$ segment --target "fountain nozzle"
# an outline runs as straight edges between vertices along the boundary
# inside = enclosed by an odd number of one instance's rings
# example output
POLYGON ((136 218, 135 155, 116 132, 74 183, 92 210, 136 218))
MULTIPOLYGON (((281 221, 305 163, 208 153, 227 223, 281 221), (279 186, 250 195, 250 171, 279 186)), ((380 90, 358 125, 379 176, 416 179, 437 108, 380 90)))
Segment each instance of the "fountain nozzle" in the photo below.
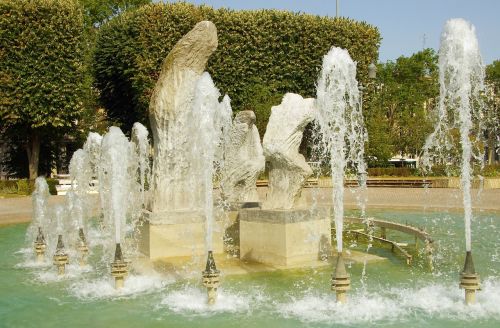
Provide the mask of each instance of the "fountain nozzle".
POLYGON ((115 289, 119 289, 123 288, 124 284, 124 278, 128 275, 128 271, 127 264, 123 259, 123 256, 120 243, 116 243, 115 255, 113 263, 111 265, 111 274, 115 279, 115 289))
POLYGON ((215 261, 213 257, 213 251, 208 251, 207 261, 206 265, 206 269, 202 273, 202 278, 203 285, 207 288, 208 300, 208 304, 211 305, 215 303, 217 299, 217 289, 220 283, 220 271, 216 267, 215 261))
POLYGON ((38 227, 38 234, 35 241, 34 246, 35 251, 37 260, 38 263, 42 263, 44 260, 46 245, 46 244, 43 232, 41 227, 38 227))
POLYGON ((85 266, 87 263, 87 258, 89 250, 87 244, 83 229, 84 228, 79 228, 79 236, 80 240, 79 244, 78 249, 80 253, 80 258, 79 263, 81 267, 85 266))
POLYGON ((342 253, 339 253, 336 265, 334 274, 332 275, 332 279, 331 288, 336 291, 336 299, 338 303, 345 304, 347 300, 347 291, 350 290, 350 277, 345 268, 345 266, 342 253))
POLYGON ((465 302, 467 305, 476 304, 476 291, 480 289, 480 280, 479 276, 475 271, 471 251, 467 251, 465 261, 464 268, 460 275, 460 282, 459 287, 465 290, 465 302))
POLYGON ((56 267, 57 265, 59 277, 60 276, 65 274, 65 265, 69 263, 67 254, 65 251, 63 240, 61 234, 58 235, 58 240, 57 244, 56 251, 53 257, 53 262, 56 267))

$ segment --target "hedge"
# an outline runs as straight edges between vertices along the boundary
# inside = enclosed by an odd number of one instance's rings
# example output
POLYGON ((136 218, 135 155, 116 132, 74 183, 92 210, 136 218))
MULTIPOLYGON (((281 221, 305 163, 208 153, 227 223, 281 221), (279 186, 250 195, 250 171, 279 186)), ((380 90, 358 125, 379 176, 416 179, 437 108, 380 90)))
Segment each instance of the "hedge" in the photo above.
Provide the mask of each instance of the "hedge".
POLYGON ((0 6, 0 131, 11 136, 28 150, 28 158, 31 163, 30 176, 37 177, 38 155, 41 142, 46 142, 56 135, 60 136, 75 127, 84 110, 84 99, 90 87, 90 83, 86 76, 87 69, 85 55, 86 48, 82 7, 76 0, 2 0, 0 6))
MULTIPOLYGON (((27 195, 31 195, 34 190, 35 180, 20 179, 18 180, 0 180, 0 193, 7 194, 27 195)), ((57 195, 57 191, 56 186, 60 182, 56 179, 46 179, 49 189, 50 195, 57 195)))
POLYGON ((74 120, 79 118, 79 111, 82 107, 84 60, 83 14, 78 2, 70 0, 8 0, 0 2, 0 36, 3 49, 0 53, 1 68, 2 96, 0 103, 0 112, 3 117, 8 116, 10 120, 20 121, 34 128, 43 127, 57 128, 74 125, 74 120))
POLYGON ((176 42, 200 20, 211 20, 218 28, 219 45, 216 51, 210 58, 207 69, 222 92, 230 95, 234 110, 246 109, 251 102, 251 90, 257 85, 269 86, 276 95, 294 91, 306 97, 315 97, 315 85, 323 57, 333 45, 348 49, 354 60, 358 62, 358 79, 366 82, 368 65, 377 60, 380 37, 378 29, 364 22, 358 22, 345 18, 332 18, 275 10, 239 11, 191 5, 186 3, 149 4, 136 10, 126 12, 101 27, 94 57, 94 72, 97 86, 100 91, 101 99, 111 119, 122 124, 125 130, 129 130, 135 120, 147 123, 147 110, 152 90, 159 74, 160 65, 176 42))

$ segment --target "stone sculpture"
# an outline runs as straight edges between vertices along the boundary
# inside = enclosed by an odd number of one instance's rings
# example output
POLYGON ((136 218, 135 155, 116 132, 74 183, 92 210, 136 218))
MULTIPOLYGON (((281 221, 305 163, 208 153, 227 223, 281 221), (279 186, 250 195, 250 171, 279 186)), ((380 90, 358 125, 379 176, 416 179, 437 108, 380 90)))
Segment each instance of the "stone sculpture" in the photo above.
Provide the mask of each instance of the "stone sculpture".
POLYGON ((262 204, 264 209, 290 209, 297 206, 301 194, 301 190, 307 179, 313 173, 312 170, 305 160, 304 156, 298 152, 302 140, 304 128, 314 119, 315 101, 313 98, 304 98, 298 94, 286 93, 280 105, 272 107, 271 115, 266 130, 263 141, 263 147, 266 160, 270 165, 269 174, 269 190, 266 201, 262 204))
POLYGON ((164 61, 161 68, 161 72, 153 92, 149 108, 150 120, 154 143, 154 156, 152 174, 152 194, 149 209, 156 215, 166 212, 192 210, 198 210, 202 205, 202 199, 200 190, 200 184, 195 181, 196 177, 190 156, 193 141, 188 128, 191 123, 189 119, 192 108, 196 83, 202 75, 209 57, 218 46, 216 26, 210 21, 202 21, 177 42, 164 61))
POLYGON ((259 173, 263 171, 265 166, 265 159, 260 141, 260 137, 255 122, 256 118, 253 111, 247 110, 238 112, 234 119, 232 128, 229 134, 229 144, 226 146, 224 168, 222 175, 221 185, 225 199, 231 203, 246 202, 255 202, 259 201, 257 193, 256 182, 259 173))

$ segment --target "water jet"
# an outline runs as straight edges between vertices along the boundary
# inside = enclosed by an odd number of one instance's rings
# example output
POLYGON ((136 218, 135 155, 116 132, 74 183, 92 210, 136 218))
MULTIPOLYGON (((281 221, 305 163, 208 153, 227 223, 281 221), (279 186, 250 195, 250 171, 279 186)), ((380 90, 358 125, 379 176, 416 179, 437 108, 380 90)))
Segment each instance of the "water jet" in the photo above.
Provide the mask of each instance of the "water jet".
POLYGON ((460 282, 459 287, 465 290, 465 302, 468 306, 476 303, 476 291, 481 289, 480 286, 480 280, 479 276, 475 271, 471 251, 467 251, 465 261, 464 268, 460 275, 460 282))
POLYGON ((38 234, 35 241, 34 246, 35 251, 37 260, 38 263, 42 263, 44 260, 46 245, 46 243, 44 235, 41 227, 38 227, 38 234))
POLYGON ((208 300, 208 304, 211 305, 215 304, 217 297, 217 289, 220 283, 220 271, 216 267, 215 261, 213 257, 213 252, 208 250, 208 253, 206 265, 206 269, 202 273, 202 281, 207 290, 208 300))
POLYGON ((87 258, 89 250, 87 245, 86 238, 84 233, 83 228, 79 228, 79 241, 78 250, 80 254, 80 258, 79 263, 81 267, 85 266, 87 263, 87 258))
POLYGON ((56 251, 53 257, 53 261, 55 266, 57 266, 58 270, 58 275, 61 276, 65 274, 65 265, 69 263, 68 258, 68 254, 66 253, 62 237, 61 233, 60 235, 59 233, 56 251))
POLYGON ((123 260, 123 256, 120 243, 116 244, 114 260, 111 265, 111 274, 115 280, 115 289, 120 289, 124 287, 124 279, 128 274, 128 270, 127 263, 123 260))
POLYGON ((338 255, 334 273, 332 276, 331 285, 332 290, 336 291, 336 299, 337 303, 344 304, 347 302, 347 291, 350 290, 350 277, 346 270, 344 262, 342 253, 339 253, 338 255))

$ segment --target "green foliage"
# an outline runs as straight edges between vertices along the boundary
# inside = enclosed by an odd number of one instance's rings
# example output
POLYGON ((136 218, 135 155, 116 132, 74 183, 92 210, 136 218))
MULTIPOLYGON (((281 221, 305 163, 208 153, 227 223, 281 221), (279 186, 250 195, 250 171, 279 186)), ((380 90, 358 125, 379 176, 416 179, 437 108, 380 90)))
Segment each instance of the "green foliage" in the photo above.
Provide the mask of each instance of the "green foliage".
POLYGON ((0 180, 0 194, 17 194, 18 189, 17 185, 17 181, 13 180, 0 180))
POLYGON ((147 4, 151 2, 151 0, 78 0, 81 4, 83 6, 85 18, 85 22, 87 26, 99 26, 107 21, 111 18, 118 15, 123 12, 129 9, 140 7, 142 5, 147 4))
POLYGON ((37 174, 40 143, 59 138, 65 133, 74 129, 84 110, 86 96, 90 87, 90 80, 86 78, 84 27, 83 14, 78 2, 71 0, 5 0, 0 3, 0 93, 0 131, 6 139, 13 138, 27 150, 30 164, 30 176, 34 178, 37 174))
POLYGON ((488 163, 493 164, 495 159, 500 155, 500 60, 496 60, 491 64, 486 67, 486 95, 485 99, 486 111, 485 119, 487 155, 488 163))
POLYGON ((416 155, 420 153, 426 139, 432 128, 432 114, 435 101, 439 95, 437 57, 433 49, 426 49, 409 57, 400 56, 396 61, 378 65, 377 82, 370 82, 366 92, 365 109, 369 139, 367 154, 376 157, 382 157, 384 162, 393 153, 416 155))
POLYGON ((500 88, 500 60, 495 60, 494 62, 486 67, 486 80, 492 83, 496 86, 497 90, 500 88))
MULTIPOLYGON (((363 22, 357 22, 344 18, 337 19, 275 10, 237 11, 226 9, 215 10, 205 6, 199 7, 184 3, 147 5, 119 16, 102 26, 97 42, 94 69, 97 86, 101 93, 101 100, 108 112, 110 119, 122 124, 127 131, 136 120, 147 124, 147 110, 151 94, 159 74, 160 65, 176 42, 200 20, 212 20, 218 28, 219 45, 216 51, 210 58, 207 69, 222 92, 230 95, 234 109, 239 110, 253 106, 256 111, 253 91, 272 105, 275 98, 289 92, 298 93, 305 97, 315 97, 315 85, 323 57, 333 45, 348 49, 354 60, 358 62, 358 79, 366 80, 367 66, 377 59, 380 36, 376 28, 363 22)), ((268 113, 262 112, 258 114, 263 120, 268 113)), ((264 126, 268 122, 258 122, 264 126)))
POLYGON ((82 109, 81 95, 85 92, 82 77, 85 68, 82 61, 83 47, 83 16, 79 6, 75 1, 61 0, 7 0, 0 3, 0 39, 2 43, 0 55, 1 75, 0 117, 6 125, 19 125, 31 129, 55 129, 72 127, 79 117, 82 109))
POLYGON ((261 84, 259 82, 248 84, 247 88, 242 90, 242 97, 245 101, 241 106, 241 110, 253 110, 256 116, 256 125, 258 129, 260 137, 263 138, 271 112, 272 107, 280 104, 283 95, 277 92, 276 89, 271 86, 261 84))
MULTIPOLYGON (((18 180, 0 180, 0 193, 5 194, 30 195, 34 190, 35 180, 20 179, 18 180)), ((58 185, 59 181, 55 179, 46 179, 49 189, 49 193, 52 195, 57 195, 56 185, 58 185)))
POLYGON ((485 177, 500 177, 500 164, 495 164, 497 165, 486 165, 483 170, 481 174, 485 177))

